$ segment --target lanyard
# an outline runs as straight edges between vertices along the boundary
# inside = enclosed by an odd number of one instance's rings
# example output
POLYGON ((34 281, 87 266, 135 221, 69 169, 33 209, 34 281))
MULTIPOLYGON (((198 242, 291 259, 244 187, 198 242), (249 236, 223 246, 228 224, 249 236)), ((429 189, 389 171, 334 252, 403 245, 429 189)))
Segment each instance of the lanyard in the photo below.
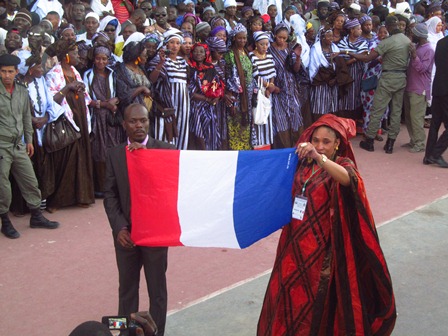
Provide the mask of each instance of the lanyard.
POLYGON ((302 195, 304 195, 306 186, 309 180, 318 172, 323 168, 321 167, 319 167, 319 169, 315 171, 314 170, 315 165, 313 163, 312 172, 312 173, 310 177, 305 181, 303 186, 302 189, 302 195))

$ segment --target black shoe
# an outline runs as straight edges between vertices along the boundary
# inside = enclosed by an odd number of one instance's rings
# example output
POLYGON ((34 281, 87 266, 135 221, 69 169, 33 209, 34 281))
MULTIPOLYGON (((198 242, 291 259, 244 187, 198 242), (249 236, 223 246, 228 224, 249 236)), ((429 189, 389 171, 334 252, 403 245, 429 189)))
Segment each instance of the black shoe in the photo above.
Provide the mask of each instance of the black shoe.
MULTIPOLYGON (((442 168, 448 168, 448 163, 444 160, 442 156, 437 157, 439 158, 435 158, 432 156, 429 157, 424 159, 425 160, 425 159, 431 163, 439 165, 442 168)), ((425 163, 425 161, 423 162, 425 163)))
POLYGON ((426 156, 423 158, 423 163, 424 165, 428 165, 432 163, 426 156))
POLYGON ((59 228, 59 223, 54 221, 51 221, 44 217, 39 209, 35 210, 33 210, 32 213, 30 220, 30 228, 34 228, 56 229, 58 226, 59 228))
POLYGON ((395 140, 396 139, 392 139, 388 138, 384 147, 385 152, 388 154, 392 154, 393 152, 393 148, 395 140))
POLYGON ((94 194, 95 198, 102 199, 104 198, 104 193, 102 192, 94 192, 94 194))
POLYGON ((1 232, 8 238, 12 239, 16 239, 20 237, 20 233, 14 228, 9 218, 6 214, 3 214, 1 220, 2 218, 2 223, 1 232))
POLYGON ((360 146, 361 148, 366 150, 370 152, 373 152, 374 150, 374 140, 375 139, 366 137, 365 140, 364 140, 360 142, 360 146))

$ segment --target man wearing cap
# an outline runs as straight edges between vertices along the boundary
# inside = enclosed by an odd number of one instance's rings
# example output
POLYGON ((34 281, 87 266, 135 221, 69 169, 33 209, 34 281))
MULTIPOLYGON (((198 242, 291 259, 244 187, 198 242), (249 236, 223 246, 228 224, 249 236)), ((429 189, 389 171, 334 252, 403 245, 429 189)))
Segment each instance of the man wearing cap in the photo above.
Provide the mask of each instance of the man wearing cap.
POLYGON ((406 84, 406 74, 409 57, 409 50, 411 42, 398 28, 398 18, 389 15, 386 19, 386 28, 391 36, 381 41, 375 49, 366 54, 358 54, 347 52, 354 58, 365 62, 369 62, 382 55, 382 74, 379 80, 374 99, 370 117, 370 121, 365 133, 365 140, 360 142, 360 147, 368 151, 374 151, 374 140, 382 117, 390 102, 391 103, 390 122, 387 141, 384 147, 385 153, 392 154, 395 140, 400 130, 400 126, 404 91, 406 84))
POLYGON ((16 56, 5 54, 0 56, 0 182, 0 216, 2 224, 1 231, 6 237, 13 239, 21 236, 13 226, 8 216, 11 199, 11 188, 9 179, 10 173, 14 176, 31 212, 30 228, 39 228, 54 229, 58 227, 59 223, 50 221, 43 216, 40 209, 41 195, 30 158, 34 153, 33 141, 32 136, 33 132, 28 92, 26 88, 16 83, 15 78, 18 72, 18 65, 21 59, 16 56))
POLYGON ((17 13, 14 19, 13 24, 19 31, 22 38, 22 48, 24 48, 28 46, 28 42, 27 35, 29 29, 32 25, 32 20, 31 13, 27 10, 23 8, 17 12, 17 13))
POLYGON ((92 38, 94 35, 98 30, 99 26, 99 22, 100 20, 98 15, 94 12, 90 12, 85 16, 85 20, 84 25, 86 30, 84 34, 79 34, 75 37, 77 42, 81 41, 85 41, 86 45, 91 46, 92 46, 92 38))
POLYGON ((435 61, 436 71, 433 83, 432 92, 433 97, 431 110, 432 114, 432 118, 428 135, 425 154, 423 161, 424 164, 436 164, 443 168, 448 168, 448 163, 443 159, 442 155, 448 147, 448 64, 447 60, 448 50, 448 36, 447 36, 438 41, 435 53, 435 61), (445 129, 446 130, 438 137, 440 127, 443 122, 445 129))
POLYGON ((416 45, 410 44, 410 53, 411 57, 407 72, 407 84, 405 89, 404 100, 405 121, 410 138, 410 142, 404 146, 409 147, 409 151, 413 153, 423 152, 425 149, 425 141, 424 120, 427 104, 431 96, 431 73, 434 62, 434 51, 428 41, 428 30, 426 24, 420 23, 411 30, 412 34, 412 40, 416 45))

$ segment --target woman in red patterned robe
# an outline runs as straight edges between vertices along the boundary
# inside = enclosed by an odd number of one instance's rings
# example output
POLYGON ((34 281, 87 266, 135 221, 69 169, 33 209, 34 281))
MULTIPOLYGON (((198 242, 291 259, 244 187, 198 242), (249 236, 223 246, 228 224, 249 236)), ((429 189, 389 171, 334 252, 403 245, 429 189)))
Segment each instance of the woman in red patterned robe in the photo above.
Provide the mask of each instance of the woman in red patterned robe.
POLYGON ((296 175, 293 190, 295 199, 292 222, 284 227, 279 242, 276 259, 265 297, 258 326, 257 336, 305 335, 391 335, 396 317, 395 303, 390 275, 382 252, 362 179, 357 169, 349 139, 356 135, 355 121, 325 114, 302 134, 297 147, 298 156, 302 159, 296 175), (299 213, 302 205, 303 214, 299 213))

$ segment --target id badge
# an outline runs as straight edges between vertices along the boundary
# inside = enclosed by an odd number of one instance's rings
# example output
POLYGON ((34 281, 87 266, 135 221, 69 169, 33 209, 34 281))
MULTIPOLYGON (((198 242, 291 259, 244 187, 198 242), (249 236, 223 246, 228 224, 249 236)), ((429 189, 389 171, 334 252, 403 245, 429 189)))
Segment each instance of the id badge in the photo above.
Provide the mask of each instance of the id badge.
POLYGON ((299 195, 295 197, 294 202, 292 213, 292 218, 299 220, 301 220, 303 219, 306 208, 307 202, 307 198, 303 196, 299 195))

